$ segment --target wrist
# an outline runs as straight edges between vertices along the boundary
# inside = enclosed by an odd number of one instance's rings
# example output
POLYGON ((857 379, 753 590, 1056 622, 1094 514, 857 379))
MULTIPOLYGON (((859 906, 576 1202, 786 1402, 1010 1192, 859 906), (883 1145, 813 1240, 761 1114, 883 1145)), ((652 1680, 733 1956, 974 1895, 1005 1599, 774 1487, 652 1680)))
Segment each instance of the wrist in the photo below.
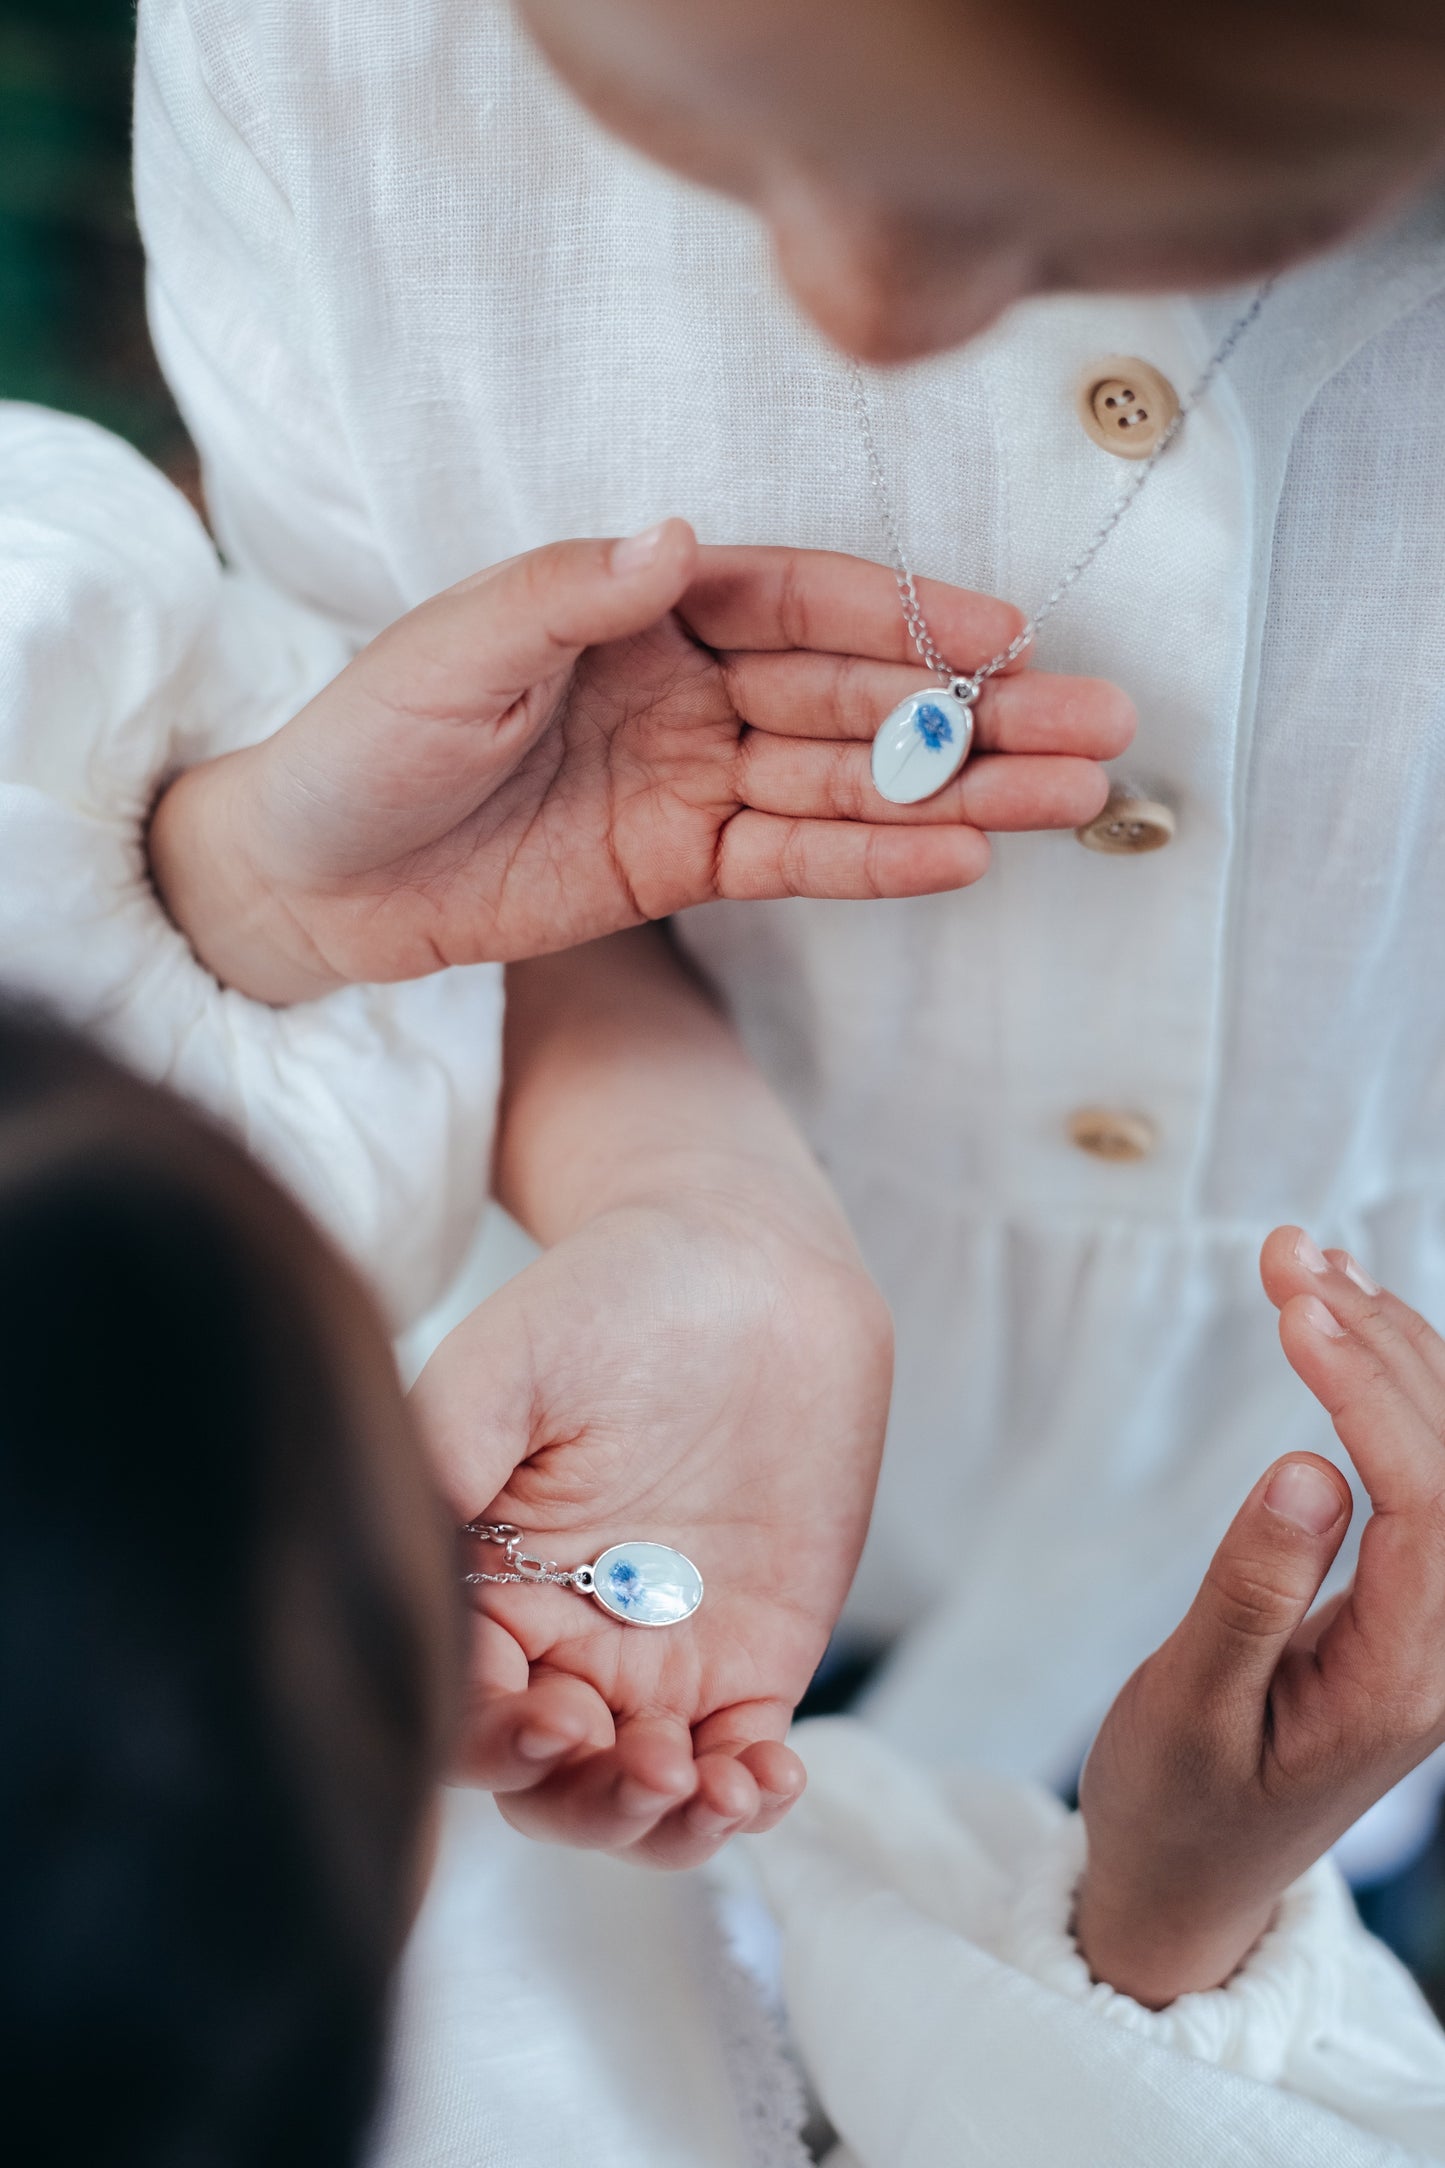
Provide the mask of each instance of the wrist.
POLYGON ((631 1255, 640 1241, 643 1254, 673 1258, 678 1287, 704 1293, 705 1307, 717 1329, 749 1339, 756 1350, 785 1345, 789 1368, 798 1378, 858 1377, 860 1405, 875 1384, 886 1398, 893 1360, 893 1325, 887 1306, 845 1229, 815 1218, 805 1197, 788 1197, 780 1183, 750 1191, 733 1177, 724 1187, 713 1169, 691 1168, 691 1181, 680 1178, 613 1197, 606 1207, 558 1243, 615 1260, 631 1255))
POLYGON ((829 1266, 871 1287, 841 1207, 804 1138, 753 1065, 711 994, 675 951, 664 929, 647 926, 562 954, 508 966, 503 1094, 494 1163, 496 1197, 547 1248, 613 1210, 636 1205, 730 1226, 761 1245, 829 1266))
POLYGON ((146 838, 149 869, 159 899, 201 963, 223 985, 278 1008, 318 998, 345 983, 310 937, 279 881, 265 877, 247 843, 247 789, 255 753, 243 752, 221 757, 185 772, 166 788, 153 811, 146 838))
POLYGON ((1220 1989, 1236 1974, 1272 1924, 1278 1901, 1212 1897, 1191 1877, 1151 1875, 1137 1863, 1115 1876, 1091 1859, 1078 1886, 1072 1922, 1074 1941, 1094 1980, 1152 2009, 1162 2009, 1183 1995, 1220 1989))
POLYGON ((618 1157, 597 1169, 580 1218, 585 1224, 614 1211, 660 1212, 696 1231, 749 1241, 762 1252, 788 1253, 793 1260, 814 1259, 820 1268, 866 1275, 852 1233, 826 1181, 812 1162, 792 1153, 682 1144, 618 1157))

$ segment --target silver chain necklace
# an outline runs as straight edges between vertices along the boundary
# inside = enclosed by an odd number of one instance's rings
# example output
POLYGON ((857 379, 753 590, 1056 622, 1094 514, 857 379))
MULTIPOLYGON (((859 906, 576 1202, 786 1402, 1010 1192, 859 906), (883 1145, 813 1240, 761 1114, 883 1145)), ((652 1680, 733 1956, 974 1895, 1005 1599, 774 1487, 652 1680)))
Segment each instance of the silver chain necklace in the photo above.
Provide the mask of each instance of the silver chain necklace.
POLYGON ((502 1571, 477 1570, 463 1576, 464 1585, 552 1585, 592 1598, 611 1615, 625 1624, 657 1627, 682 1623, 697 1610, 704 1596, 703 1579, 686 1555, 656 1542, 632 1540, 613 1544, 594 1561, 570 1568, 523 1551, 527 1536, 515 1525, 478 1519, 466 1524, 463 1534, 481 1543, 499 1546, 505 1557, 502 1571))
POLYGON ((1151 452, 1143 459, 1092 538, 1008 645, 975 670, 961 672, 942 654, 930 630, 904 546, 899 521, 875 434, 868 390, 856 359, 849 366, 858 422, 908 630, 923 664, 942 680, 943 692, 911 695, 882 722, 873 742, 873 777, 881 796, 895 804, 919 803, 944 788, 968 758, 974 735, 974 707, 984 684, 1010 667, 1032 644, 1042 626, 1093 563, 1139 497, 1159 463, 1263 309, 1275 281, 1266 280, 1245 310, 1231 325, 1151 452))

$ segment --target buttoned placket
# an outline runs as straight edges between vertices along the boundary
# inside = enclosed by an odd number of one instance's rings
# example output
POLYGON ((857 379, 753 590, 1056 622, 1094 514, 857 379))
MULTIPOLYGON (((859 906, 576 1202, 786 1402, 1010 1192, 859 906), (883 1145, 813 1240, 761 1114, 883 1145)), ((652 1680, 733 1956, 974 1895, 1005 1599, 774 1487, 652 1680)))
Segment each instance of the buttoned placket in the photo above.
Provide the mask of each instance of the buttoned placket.
MULTIPOLYGON (((989 1119, 997 1206, 1054 1214, 1170 1216, 1184 1209, 1209 1077, 1227 872, 1234 735, 1249 627, 1253 526, 1248 439, 1227 389, 1201 405, 1092 569, 1040 635, 1035 664, 1117 681, 1138 704, 1141 730, 1126 766, 1136 800, 1159 803, 1176 830, 1166 849, 1118 854, 1083 849, 1071 838, 1050 835, 999 838, 991 887, 979 894, 1007 968, 1000 974, 997 1101, 989 1119), (1183 633, 1160 645, 1161 624, 1183 633)), ((1078 387, 1103 356, 1142 355, 1170 385, 1189 386, 1206 364, 1211 343, 1193 308, 1182 302, 1051 302, 1017 314, 1007 338, 982 355, 1001 429, 1000 588, 1027 606, 1046 595, 1117 499, 1127 473, 1080 426, 1078 387)))
MULTIPOLYGON (((1395 251, 1389 277, 1345 258, 1297 275, 1272 295, 1255 354, 1247 346, 1197 409, 1107 549, 1039 638, 1036 664, 1115 680, 1136 700, 1140 727, 1090 849, 1067 849, 1052 835, 998 838, 992 879, 970 897, 962 950, 990 941, 1004 959, 992 1020, 994 1101, 980 1115, 989 1139, 984 1208, 1108 1218, 1189 1216, 1209 1202, 1209 1148, 1229 1050, 1229 958, 1243 930, 1233 916, 1235 852, 1245 820, 1257 658, 1268 601, 1268 550, 1291 439, 1318 389, 1366 340, 1445 283, 1434 217, 1421 218, 1418 245, 1395 251)), ((1027 606, 1047 591, 1117 497, 1125 471, 1080 422, 1080 396, 1125 354, 1147 357, 1158 380, 1185 390, 1197 379, 1238 296, 1204 316, 1192 302, 1052 302, 1015 315, 1007 338, 980 352, 1000 444, 998 588, 1027 606)))

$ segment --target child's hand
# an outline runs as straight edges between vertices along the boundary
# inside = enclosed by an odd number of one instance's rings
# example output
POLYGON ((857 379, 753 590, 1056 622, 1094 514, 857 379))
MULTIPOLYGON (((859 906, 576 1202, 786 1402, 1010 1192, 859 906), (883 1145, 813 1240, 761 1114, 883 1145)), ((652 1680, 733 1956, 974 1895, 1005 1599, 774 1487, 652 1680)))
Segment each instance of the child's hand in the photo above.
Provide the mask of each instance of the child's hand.
MULTIPOLYGON (((478 1587, 471 1712, 462 1773, 497 1792, 509 1821, 531 1834, 674 1868, 703 1861, 733 1832, 771 1827, 803 1789, 802 1764, 781 1742, 843 1602, 867 1524, 886 1415, 892 1355, 887 1311, 856 1263, 816 1244, 804 1227, 704 1196, 609 1211, 558 1244, 482 1306, 442 1344, 416 1387, 417 1404, 458 1518, 506 1519, 528 1532, 527 1551, 572 1567, 626 1536, 672 1544, 696 1562, 706 1583, 702 1608, 683 1625, 647 1630, 619 1623, 588 1598, 551 1586, 478 1587)), ((467 1543, 466 1568, 493 1571, 504 1563, 499 1548, 467 1543)))
MULTIPOLYGON (((1107 685, 1022 671, 989 682, 977 706, 979 757, 938 797, 914 808, 886 805, 870 787, 869 738, 892 706, 922 684, 889 572, 843 556, 767 549, 699 550, 690 529, 678 520, 637 541, 562 543, 492 569, 413 611, 382 635, 289 725, 260 746, 190 770, 160 800, 149 838, 154 875, 173 916, 218 978, 260 999, 288 1003, 349 983, 411 979, 450 964, 541 955, 715 898, 899 896, 966 886, 987 868, 985 829, 1068 827, 1094 818, 1107 796, 1100 761, 1122 752, 1134 729, 1128 700, 1107 685)), ((1009 641, 1020 621, 1007 605, 936 585, 924 597, 937 639, 961 665, 979 664, 1009 641)))
POLYGON ((1081 1788, 1090 1849, 1075 1928, 1094 1975, 1155 2006, 1226 1980, 1267 1926, 1278 1896, 1376 1800, 1445 1740, 1445 1342, 1414 1312, 1372 1283, 1343 1251, 1324 1256, 1298 1229, 1279 1229, 1264 1246, 1263 1275, 1290 1362, 1328 1410, 1373 1502, 1352 1588, 1306 1617, 1347 1530, 1352 1504, 1342 1475, 1313 1456, 1291 1456, 1263 1478, 1224 1539, 1202 1591, 1180 1629, 1130 1680, 1099 1733, 1081 1788))

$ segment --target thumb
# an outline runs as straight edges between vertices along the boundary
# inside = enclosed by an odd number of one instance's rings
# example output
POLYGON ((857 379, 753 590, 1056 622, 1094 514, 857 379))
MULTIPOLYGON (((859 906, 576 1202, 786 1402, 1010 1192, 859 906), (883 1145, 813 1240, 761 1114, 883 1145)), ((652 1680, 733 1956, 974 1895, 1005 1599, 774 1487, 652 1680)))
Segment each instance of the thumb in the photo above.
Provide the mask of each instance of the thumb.
POLYGON ((537 686, 556 694, 583 648, 643 631, 671 611, 693 577, 699 548, 689 525, 674 519, 630 540, 561 542, 488 569, 414 609, 383 632, 266 747, 263 760, 268 789, 264 819, 256 824, 290 877, 333 879, 371 871, 440 839, 502 785, 553 718, 556 699, 523 700, 537 686))
POLYGON ((404 626, 411 633, 400 658, 407 673, 407 701, 416 701, 416 650, 424 630, 425 657, 432 666, 425 694, 428 708, 444 707, 453 699, 473 715, 503 712, 533 687, 570 668, 584 648, 632 636, 659 621, 678 603, 694 576, 699 552, 695 534, 685 521, 672 518, 630 539, 560 541, 492 567, 435 597, 373 644, 378 659, 404 626))
POLYGON ((564 1268, 561 1291, 554 1289, 560 1245, 523 1269, 486 1298, 441 1340, 409 1390, 409 1404, 422 1433, 437 1481, 458 1522, 464 1525, 490 1507, 547 1432, 550 1400, 569 1340, 576 1345, 577 1328, 564 1268))
POLYGON ((531 1448, 532 1408, 538 1382, 527 1334, 504 1330, 513 1306, 506 1287, 486 1299, 443 1338, 413 1382, 407 1398, 440 1488, 457 1523, 462 1526, 485 1512, 509 1481, 531 1448), (496 1311, 503 1312, 503 1330, 497 1331, 496 1311))
POLYGON ((1348 1529, 1353 1503, 1345 1478, 1329 1463, 1314 1455, 1297 1455, 1281 1461, 1263 1477, 1234 1520, 1219 1547, 1193 1606, 1173 1638, 1176 1684, 1181 1669, 1199 1705, 1219 1699, 1263 1701, 1282 1655, 1307 1615, 1348 1529))

